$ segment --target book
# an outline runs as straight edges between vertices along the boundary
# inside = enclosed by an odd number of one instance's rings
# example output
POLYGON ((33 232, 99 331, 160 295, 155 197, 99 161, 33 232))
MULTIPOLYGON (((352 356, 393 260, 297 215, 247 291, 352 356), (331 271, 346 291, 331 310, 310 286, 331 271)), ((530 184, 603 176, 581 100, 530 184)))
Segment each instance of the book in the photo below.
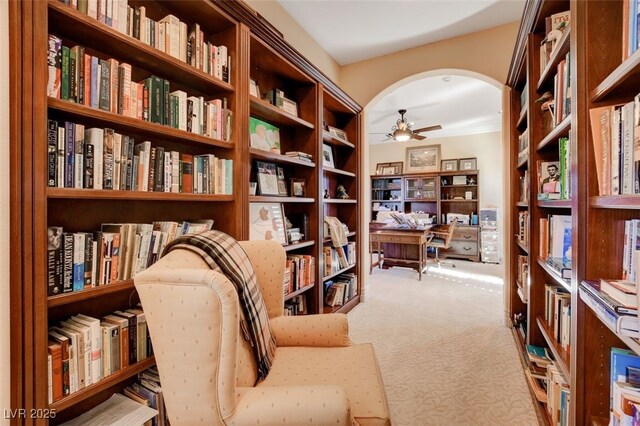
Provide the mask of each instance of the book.
POLYGON ((617 280, 608 280, 600 279, 600 291, 606 294, 624 306, 630 308, 638 308, 637 291, 635 283, 617 280))

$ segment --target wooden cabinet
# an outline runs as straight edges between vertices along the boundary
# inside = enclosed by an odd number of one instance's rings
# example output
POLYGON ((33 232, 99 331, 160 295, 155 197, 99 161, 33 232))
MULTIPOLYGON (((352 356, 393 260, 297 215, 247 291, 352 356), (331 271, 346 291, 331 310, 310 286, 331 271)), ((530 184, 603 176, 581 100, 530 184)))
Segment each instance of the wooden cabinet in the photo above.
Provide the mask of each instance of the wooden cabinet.
POLYGON ((437 186, 436 182, 437 178, 436 176, 432 176, 428 177, 404 177, 404 199, 410 201, 426 200, 433 201, 437 200, 437 186))
POLYGON ((439 254, 441 258, 458 258, 470 260, 478 262, 480 259, 480 249, 480 235, 478 226, 468 226, 460 225, 455 229, 452 239, 451 245, 449 249, 441 249, 439 254))

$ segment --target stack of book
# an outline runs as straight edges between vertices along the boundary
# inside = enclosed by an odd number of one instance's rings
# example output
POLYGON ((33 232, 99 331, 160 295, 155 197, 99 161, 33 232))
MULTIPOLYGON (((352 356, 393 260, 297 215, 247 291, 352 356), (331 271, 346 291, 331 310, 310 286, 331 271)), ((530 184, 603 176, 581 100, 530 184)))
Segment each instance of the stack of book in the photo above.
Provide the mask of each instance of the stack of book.
POLYGON ((287 156, 293 158, 311 163, 313 163, 313 155, 298 151, 289 151, 284 154, 287 156))
POLYGON ((570 352, 571 326, 571 294, 567 292, 564 288, 557 286, 545 284, 545 320, 553 332, 553 337, 565 351, 570 352))
POLYGON ((610 393, 611 397, 610 402, 610 425, 615 426, 636 424, 640 414, 640 357, 628 349, 611 348, 610 375, 611 387, 610 393))
POLYGON ((572 220, 570 215, 550 215, 546 218, 540 218, 539 251, 539 257, 543 260, 552 268, 564 279, 571 279, 571 258, 572 236, 572 220))
POLYGON ((146 6, 129 7, 129 0, 89 0, 64 2, 79 11, 120 32, 136 39, 200 70, 226 82, 230 82, 231 59, 226 46, 222 45, 218 46, 206 41, 208 37, 202 32, 198 23, 193 24, 189 29, 186 23, 181 21, 175 15, 168 15, 158 21, 153 20, 146 15, 146 6))
POLYGON ((130 385, 124 388, 123 392, 124 396, 158 411, 158 415, 151 420, 150 426, 164 426, 169 424, 165 405, 158 371, 156 367, 152 367, 138 374, 137 381, 130 385))
POLYGON ((580 285, 580 289, 582 298, 589 307, 597 314, 599 318, 611 328, 621 335, 636 338, 640 338, 640 334, 638 320, 638 313, 637 290, 636 286, 631 284, 614 280, 601 280, 599 281, 583 281, 580 285))
POLYGON ((63 227, 48 227, 47 274, 48 295, 51 296, 114 283, 119 281, 128 280, 157 261, 167 243, 184 234, 203 232, 212 229, 213 220, 201 220, 203 221, 183 222, 158 221, 151 224, 119 223, 103 224, 99 232, 63 232, 63 227))
POLYGON ((327 276, 337 272, 356 263, 356 253, 355 242, 350 242, 339 249, 327 246, 323 247, 325 270, 324 276, 327 276))
POLYGON ((355 274, 351 273, 346 274, 341 274, 332 280, 327 281, 325 284, 325 304, 329 306, 342 306, 354 297, 355 297, 357 289, 357 283, 355 274))
POLYGON ((306 300, 304 295, 298 295, 285 302, 284 311, 284 316, 304 315, 308 314, 307 313, 307 307, 306 300))
POLYGON ((147 327, 145 314, 141 309, 137 308, 124 311, 117 311, 100 319, 81 314, 75 315, 49 329, 48 362, 49 404, 96 383, 123 368, 141 361, 152 355, 151 342, 147 327))
POLYGON ((545 405, 554 425, 569 426, 569 420, 570 392, 569 385, 552 359, 545 348, 529 345, 526 346, 526 355, 529 367, 525 372, 537 399, 545 405))
POLYGON ((49 72, 49 96, 110 112, 159 124, 221 140, 227 141, 231 139, 232 123, 232 112, 227 107, 226 98, 205 101, 203 96, 189 96, 182 90, 171 91, 169 81, 153 75, 139 82, 132 81, 133 72, 131 65, 112 59, 103 59, 86 54, 83 46, 68 47, 63 45, 60 38, 50 34, 48 56, 54 59, 54 70, 49 72))
POLYGON ((287 255, 285 274, 284 289, 284 295, 292 293, 302 288, 316 284, 315 283, 315 257, 308 255, 287 255))

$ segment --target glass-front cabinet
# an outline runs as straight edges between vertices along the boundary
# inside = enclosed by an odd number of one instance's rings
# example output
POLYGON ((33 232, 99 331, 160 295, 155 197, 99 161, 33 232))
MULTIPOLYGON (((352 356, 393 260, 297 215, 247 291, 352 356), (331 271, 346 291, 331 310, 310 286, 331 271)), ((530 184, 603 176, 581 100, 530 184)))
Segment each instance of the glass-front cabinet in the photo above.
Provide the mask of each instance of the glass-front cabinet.
POLYGON ((405 200, 437 200, 436 189, 436 177, 408 177, 404 179, 405 200))

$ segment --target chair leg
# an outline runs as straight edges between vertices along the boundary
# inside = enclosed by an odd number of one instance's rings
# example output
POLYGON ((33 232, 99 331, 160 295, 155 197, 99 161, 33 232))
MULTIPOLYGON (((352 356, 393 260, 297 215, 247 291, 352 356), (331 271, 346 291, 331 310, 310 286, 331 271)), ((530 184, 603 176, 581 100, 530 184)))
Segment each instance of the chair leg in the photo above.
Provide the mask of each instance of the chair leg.
POLYGON ((452 266, 452 268, 455 268, 456 267, 455 263, 451 262, 452 261, 441 260, 439 257, 439 249, 437 246, 435 249, 435 261, 438 267, 441 268, 442 266, 447 264, 452 266))

